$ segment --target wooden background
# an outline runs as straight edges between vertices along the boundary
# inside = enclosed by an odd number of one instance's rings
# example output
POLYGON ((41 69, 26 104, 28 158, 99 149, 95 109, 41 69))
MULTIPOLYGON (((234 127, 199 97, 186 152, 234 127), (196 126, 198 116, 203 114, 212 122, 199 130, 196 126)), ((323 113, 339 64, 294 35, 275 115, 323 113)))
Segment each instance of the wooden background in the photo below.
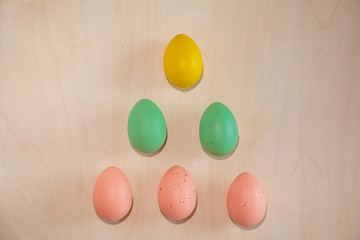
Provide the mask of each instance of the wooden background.
POLYGON ((360 0, 248 1, 120 1, 68 0, 62 1, 0 0, 0 239, 254 239, 360 239, 360 4, 360 0), (111 164, 121 168, 129 178, 133 188, 134 202, 132 212, 126 220, 116 225, 106 224, 97 217, 92 207, 92 190, 98 174, 111 164), (183 224, 175 225, 162 217, 157 204, 157 187, 164 172, 174 164, 181 164, 192 174, 198 190, 198 207, 192 218, 183 224), (167 122, 168 138, 165 148, 152 158, 143 156, 132 150, 127 135, 127 119, 132 106, 142 98, 150 98, 161 108, 167 122), (227 190, 234 178, 244 170, 254 174, 264 186, 268 209, 264 222, 254 230, 244 230, 233 224, 227 214, 226 203, 227 190), (184 92, 173 88, 165 78, 162 62, 166 44, 178 33, 187 33, 200 47, 204 63, 204 73, 200 84, 190 91, 184 92), (236 152, 226 159, 220 160, 209 157, 201 147, 198 135, 199 122, 204 109, 214 101, 224 102, 232 111, 238 123, 240 138, 236 152))

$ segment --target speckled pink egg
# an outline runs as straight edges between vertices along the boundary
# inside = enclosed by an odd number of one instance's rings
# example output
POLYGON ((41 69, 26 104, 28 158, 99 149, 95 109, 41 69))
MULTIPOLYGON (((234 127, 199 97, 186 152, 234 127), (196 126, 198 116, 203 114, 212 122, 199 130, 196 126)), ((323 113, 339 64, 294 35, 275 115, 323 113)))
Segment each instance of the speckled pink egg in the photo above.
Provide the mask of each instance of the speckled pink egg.
POLYGON ((180 166, 173 166, 165 173, 160 182, 158 190, 158 201, 159 207, 162 213, 169 219, 175 221, 179 221, 183 220, 191 215, 195 208, 197 203, 197 193, 195 185, 193 180, 191 176, 187 170, 180 166))
POLYGON ((130 183, 126 175, 117 167, 112 166, 105 169, 98 177, 95 184, 93 192, 93 202, 94 208, 97 214, 103 219, 110 222, 117 222, 128 214, 131 208, 132 204, 132 191, 130 183))
POLYGON ((266 200, 263 188, 259 181, 250 173, 244 172, 237 176, 232 183, 229 189, 227 197, 227 206, 229 215, 233 222, 244 227, 251 227, 259 223, 263 218, 265 214, 266 210, 266 200))

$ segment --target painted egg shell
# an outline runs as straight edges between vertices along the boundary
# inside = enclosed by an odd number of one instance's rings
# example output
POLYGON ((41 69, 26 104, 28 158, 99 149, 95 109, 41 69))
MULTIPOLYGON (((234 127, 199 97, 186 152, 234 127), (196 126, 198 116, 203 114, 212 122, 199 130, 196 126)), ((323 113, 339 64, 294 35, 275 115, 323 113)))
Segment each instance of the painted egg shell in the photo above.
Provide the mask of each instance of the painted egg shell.
POLYGON ((191 38, 184 34, 178 34, 170 41, 165 51, 164 58, 164 68, 165 74, 168 80, 174 85, 180 88, 187 88, 192 86, 197 83, 200 78, 202 74, 203 67, 203 63, 201 53, 199 48, 195 42, 191 38))
POLYGON ((232 152, 236 145, 238 141, 238 129, 236 121, 234 116, 230 110, 223 104, 218 102, 214 102, 205 110, 201 118, 200 123, 199 131, 200 139, 202 145, 205 150, 209 153, 216 156, 224 156, 232 152))
POLYGON ((158 192, 158 201, 159 207, 164 216, 171 220, 176 221, 180 221, 190 216, 195 209, 197 202, 197 193, 195 185, 193 180, 191 176, 187 170, 180 166, 173 166, 165 173, 160 182, 158 192))
POLYGON ((229 215, 233 222, 244 227, 251 227, 259 223, 263 218, 265 214, 266 210, 266 200, 263 188, 259 181, 250 173, 244 172, 235 178, 230 187, 228 192, 227 199, 227 206, 229 215))
POLYGON ((105 169, 98 177, 95 184, 93 191, 93 202, 94 208, 99 217, 107 221, 112 222, 117 222, 128 214, 132 206, 132 191, 130 183, 126 175, 117 167, 112 166, 105 169))
POLYGON ((142 99, 134 105, 130 113, 128 120, 128 135, 130 142, 134 148, 142 152, 147 153, 151 153, 156 151, 161 148, 165 141, 167 133, 166 124, 165 119, 159 107, 155 103, 150 100, 146 99, 142 99))

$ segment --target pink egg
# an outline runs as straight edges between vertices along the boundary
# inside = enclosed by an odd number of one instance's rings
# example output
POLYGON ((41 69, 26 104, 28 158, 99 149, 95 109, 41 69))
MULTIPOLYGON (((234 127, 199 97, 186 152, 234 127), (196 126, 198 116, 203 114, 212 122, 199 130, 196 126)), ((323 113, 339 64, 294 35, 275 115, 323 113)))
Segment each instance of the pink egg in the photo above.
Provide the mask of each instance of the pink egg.
POLYGON ((118 221, 124 217, 128 214, 131 208, 132 204, 132 191, 130 183, 126 175, 117 167, 112 166, 105 169, 98 177, 95 184, 93 192, 93 202, 94 208, 97 214, 103 219, 110 222, 114 222, 118 221))
POLYGON ((193 180, 191 176, 187 170, 180 166, 173 166, 165 173, 160 182, 158 190, 158 201, 159 207, 162 213, 169 219, 176 221, 180 221, 190 216, 195 209, 197 202, 197 193, 195 185, 193 180))
POLYGON ((251 227, 259 223, 263 218, 265 214, 266 210, 266 200, 263 188, 259 181, 250 173, 244 172, 237 176, 232 183, 229 189, 227 197, 227 206, 229 215, 233 222, 244 227, 251 227))

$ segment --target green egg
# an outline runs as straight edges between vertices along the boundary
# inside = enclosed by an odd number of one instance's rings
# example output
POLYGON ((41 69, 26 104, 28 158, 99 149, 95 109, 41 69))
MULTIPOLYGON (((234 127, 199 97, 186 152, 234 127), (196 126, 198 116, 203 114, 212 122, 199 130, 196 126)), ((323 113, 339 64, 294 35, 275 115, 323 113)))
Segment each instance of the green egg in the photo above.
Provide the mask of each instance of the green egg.
POLYGON ((200 121, 200 125, 199 130, 200 140, 203 147, 207 152, 211 154, 219 157, 224 156, 232 152, 235 147, 236 147, 239 136, 238 135, 238 129, 235 117, 229 109, 223 104, 218 102, 214 102, 205 110, 200 121))
POLYGON ((133 147, 142 152, 147 153, 152 153, 156 151, 161 148, 165 141, 167 133, 166 124, 165 119, 159 107, 155 103, 150 100, 146 99, 142 99, 134 105, 129 115, 127 128, 129 140, 133 147))

